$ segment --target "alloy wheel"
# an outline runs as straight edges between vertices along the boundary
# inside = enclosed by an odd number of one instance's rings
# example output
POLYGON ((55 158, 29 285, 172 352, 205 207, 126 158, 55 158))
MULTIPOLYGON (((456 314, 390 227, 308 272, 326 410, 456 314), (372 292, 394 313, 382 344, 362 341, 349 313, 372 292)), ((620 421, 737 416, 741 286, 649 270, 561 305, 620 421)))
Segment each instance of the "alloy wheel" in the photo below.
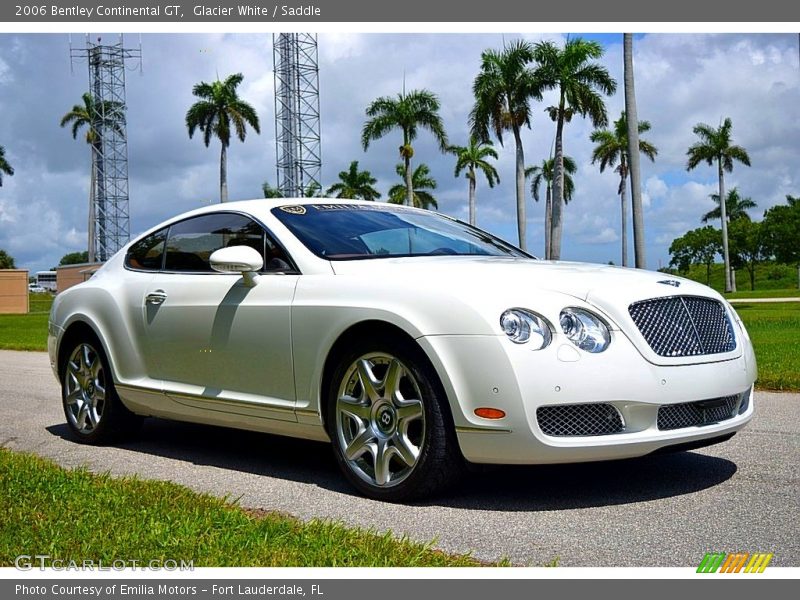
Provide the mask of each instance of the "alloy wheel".
POLYGON ((93 433, 101 422, 106 405, 106 384, 105 373, 100 355, 89 343, 81 343, 74 350, 68 359, 65 375, 65 383, 64 400, 67 416, 71 424, 79 434, 88 435, 93 433))
POLYGON ((419 383, 410 369, 397 358, 387 353, 370 353, 357 358, 344 373, 336 398, 336 437, 344 459, 351 471, 369 485, 384 488, 398 485, 410 476, 419 460, 425 439, 425 412, 419 383))

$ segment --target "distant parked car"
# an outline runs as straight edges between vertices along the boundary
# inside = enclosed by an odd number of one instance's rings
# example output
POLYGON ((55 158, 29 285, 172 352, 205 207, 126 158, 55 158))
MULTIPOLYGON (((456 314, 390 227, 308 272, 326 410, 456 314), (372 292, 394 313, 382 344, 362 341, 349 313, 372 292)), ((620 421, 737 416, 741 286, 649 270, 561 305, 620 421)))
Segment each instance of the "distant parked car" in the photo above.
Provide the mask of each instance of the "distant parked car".
POLYGON ((716 291, 691 281, 654 272, 591 264, 540 261, 486 232, 434 212, 372 202, 279 199, 214 205, 175 217, 141 235, 101 267, 91 279, 59 294, 51 310, 48 345, 51 363, 61 385, 64 412, 73 435, 83 443, 105 443, 151 416, 332 441, 339 465, 350 482, 368 497, 400 501, 436 492, 462 472, 462 462, 511 464, 562 463, 635 457, 661 450, 695 448, 728 439, 752 418, 756 362, 747 332, 733 308, 716 291))
POLYGON ((35 284, 29 284, 29 292, 32 293, 44 293, 48 291, 44 288, 35 284))

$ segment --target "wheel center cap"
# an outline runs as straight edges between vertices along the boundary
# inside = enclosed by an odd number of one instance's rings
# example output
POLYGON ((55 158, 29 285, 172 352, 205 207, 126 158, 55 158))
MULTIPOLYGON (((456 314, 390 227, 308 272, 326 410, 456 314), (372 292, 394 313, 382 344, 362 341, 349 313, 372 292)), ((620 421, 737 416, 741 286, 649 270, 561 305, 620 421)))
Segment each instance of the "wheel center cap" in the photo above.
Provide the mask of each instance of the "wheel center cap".
POLYGON ((86 390, 87 394, 93 394, 95 390, 95 386, 93 382, 89 381, 86 386, 86 390))
POLYGON ((394 409, 391 405, 385 404, 378 409, 375 414, 375 423, 380 432, 388 435, 394 431, 396 424, 396 415, 394 409))

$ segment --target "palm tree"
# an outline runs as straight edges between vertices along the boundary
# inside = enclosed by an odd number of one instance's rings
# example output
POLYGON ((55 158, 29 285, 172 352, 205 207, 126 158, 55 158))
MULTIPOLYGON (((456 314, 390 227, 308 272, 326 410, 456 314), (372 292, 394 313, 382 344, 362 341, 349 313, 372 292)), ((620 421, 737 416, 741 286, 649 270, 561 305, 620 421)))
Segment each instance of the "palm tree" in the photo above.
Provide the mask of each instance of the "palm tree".
MULTIPOLYGON (((742 198, 739 193, 738 188, 735 187, 728 192, 725 204, 726 215, 729 222, 741 219, 752 220, 746 210, 755 208, 757 205, 750 197, 742 198)), ((703 223, 707 223, 712 220, 721 219, 721 210, 719 196, 718 194, 711 194, 710 197, 717 205, 714 209, 706 213, 701 219, 703 223)))
POLYGON ((605 126, 608 122, 605 105, 601 94, 610 95, 616 91, 616 83, 605 67, 591 61, 601 58, 603 51, 599 43, 578 38, 567 40, 563 50, 550 41, 537 43, 534 49, 534 58, 538 64, 535 75, 545 89, 556 89, 559 96, 558 105, 546 109, 556 126, 555 149, 555 167, 553 185, 553 219, 550 258, 559 261, 561 252, 564 173, 563 154, 563 131, 565 122, 570 122, 575 113, 590 118, 595 127, 605 126))
POLYGON ((221 141, 220 166, 220 202, 228 201, 227 176, 227 149, 230 144, 232 127, 241 143, 245 141, 247 124, 251 126, 256 133, 260 133, 259 119, 253 107, 238 96, 236 88, 242 83, 244 77, 240 72, 229 76, 223 81, 218 80, 211 83, 201 82, 193 86, 192 94, 199 99, 188 109, 185 119, 189 137, 192 138, 196 128, 203 132, 203 141, 208 148, 213 135, 221 141))
POLYGON ((97 199, 100 209, 101 230, 104 230, 105 212, 105 164, 103 158, 103 131, 111 129, 119 135, 124 135, 120 125, 120 113, 125 109, 121 103, 114 101, 105 101, 95 102, 94 96, 87 92, 82 95, 82 104, 75 104, 60 120, 60 127, 71 125, 72 138, 76 139, 81 129, 86 128, 85 140, 91 150, 91 162, 88 221, 88 251, 89 263, 99 259, 104 260, 109 257, 96 257, 95 219, 95 200, 97 199))
MULTIPOLYGON (((307 198, 314 198, 327 197, 321 193, 321 185, 315 181, 312 180, 306 187, 302 197, 307 198)), ((273 199, 284 198, 283 192, 279 189, 271 186, 270 182, 266 181, 262 185, 262 191, 265 199, 273 199)))
POLYGON ((472 135, 482 142, 489 142, 490 128, 502 147, 503 131, 512 130, 516 148, 516 197, 519 248, 526 249, 526 210, 524 152, 520 131, 526 126, 530 129, 531 99, 541 99, 541 89, 529 65, 533 59, 533 46, 525 40, 515 40, 500 51, 488 49, 481 53, 481 69, 473 84, 475 103, 469 118, 472 135))
MULTIPOLYGON (((692 130, 700 139, 688 149, 687 171, 694 169, 702 162, 706 162, 710 166, 717 162, 719 189, 718 198, 725 198, 724 171, 732 172, 734 160, 750 166, 750 159, 744 147, 732 144, 731 134, 732 128, 732 121, 727 117, 717 129, 703 123, 698 123, 692 130)), ((728 245, 726 203, 720 203, 720 215, 722 226, 722 236, 725 277, 725 292, 732 292, 732 285, 730 267, 730 259, 728 245)))
POLYGON ((358 171, 359 161, 351 161, 348 171, 342 171, 338 173, 339 181, 331 185, 327 191, 327 195, 339 198, 361 199, 372 201, 379 199, 381 195, 373 186, 377 183, 377 179, 373 177, 370 171, 358 171))
POLYGON ((476 198, 477 170, 482 171, 491 189, 500 180, 496 168, 488 162, 488 158, 498 159, 498 155, 491 142, 482 142, 474 136, 470 136, 468 146, 451 146, 450 149, 457 157, 454 176, 459 177, 462 171, 466 169, 465 176, 469 183, 469 221, 470 225, 476 226, 476 198))
MULTIPOLYGON (((546 184, 545 223, 545 258, 549 259, 550 242, 552 233, 552 187, 554 176, 554 157, 542 160, 541 165, 526 168, 525 173, 526 177, 532 177, 531 186, 531 194, 537 203, 540 199, 539 190, 543 180, 546 184)), ((564 156, 564 198, 565 204, 571 200, 574 193, 574 184, 572 176, 577 170, 576 162, 569 156, 564 156)))
POLYGON ((380 97, 372 102, 366 110, 367 120, 363 126, 361 140, 365 152, 371 141, 377 140, 396 128, 401 130, 403 135, 403 143, 398 150, 403 161, 406 190, 406 205, 412 205, 414 189, 412 178, 411 159, 414 154, 412 143, 416 138, 420 128, 428 130, 435 138, 442 152, 445 152, 448 146, 447 138, 439 112, 440 104, 438 97, 428 90, 422 89, 399 93, 396 98, 388 97, 380 97))
POLYGON ((5 148, 0 144, 0 187, 2 187, 2 178, 3 174, 10 176, 14 176, 14 170, 6 158, 5 152, 5 148))
MULTIPOLYGON (((592 156, 592 164, 599 162, 601 173, 608 167, 614 167, 620 178, 618 189, 621 205, 622 266, 628 266, 627 235, 627 199, 626 194, 629 171, 628 144, 628 126, 625 112, 623 111, 619 119, 615 120, 613 129, 597 129, 592 133, 590 138, 592 142, 596 143, 592 156)), ((648 141, 639 139, 638 143, 639 151, 653 161, 658 152, 657 148, 648 141)), ((639 133, 647 133, 651 128, 649 121, 639 121, 637 131, 639 133)))
POLYGON ((631 117, 627 124, 627 145, 629 162, 628 166, 631 184, 635 266, 637 268, 646 269, 643 209, 641 191, 640 162, 640 155, 642 151, 640 147, 638 123, 639 124, 635 93, 633 61, 633 35, 629 33, 623 33, 623 58, 625 113, 631 117))
MULTIPOLYGON (((435 190, 437 187, 437 183, 430 175, 430 168, 422 162, 414 171, 411 178, 412 184, 412 206, 419 208, 427 209, 431 208, 438 209, 438 203, 429 190, 435 190)), ((389 191, 389 203, 396 204, 407 204, 406 186, 405 183, 392 186, 389 191)), ((397 174, 403 178, 404 182, 408 180, 406 176, 404 164, 398 164, 396 167, 397 174)))

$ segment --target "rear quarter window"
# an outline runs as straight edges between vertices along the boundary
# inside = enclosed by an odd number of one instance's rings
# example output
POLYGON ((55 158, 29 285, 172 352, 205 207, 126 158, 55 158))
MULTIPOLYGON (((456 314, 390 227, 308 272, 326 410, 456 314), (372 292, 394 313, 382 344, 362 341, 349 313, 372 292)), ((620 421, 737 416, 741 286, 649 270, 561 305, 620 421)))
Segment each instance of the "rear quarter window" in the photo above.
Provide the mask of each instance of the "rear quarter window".
POLYGON ((129 268, 137 270, 154 271, 158 271, 162 268, 164 252, 167 235, 167 229, 165 228, 146 237, 133 244, 129 249, 126 255, 125 261, 125 265, 129 268))

